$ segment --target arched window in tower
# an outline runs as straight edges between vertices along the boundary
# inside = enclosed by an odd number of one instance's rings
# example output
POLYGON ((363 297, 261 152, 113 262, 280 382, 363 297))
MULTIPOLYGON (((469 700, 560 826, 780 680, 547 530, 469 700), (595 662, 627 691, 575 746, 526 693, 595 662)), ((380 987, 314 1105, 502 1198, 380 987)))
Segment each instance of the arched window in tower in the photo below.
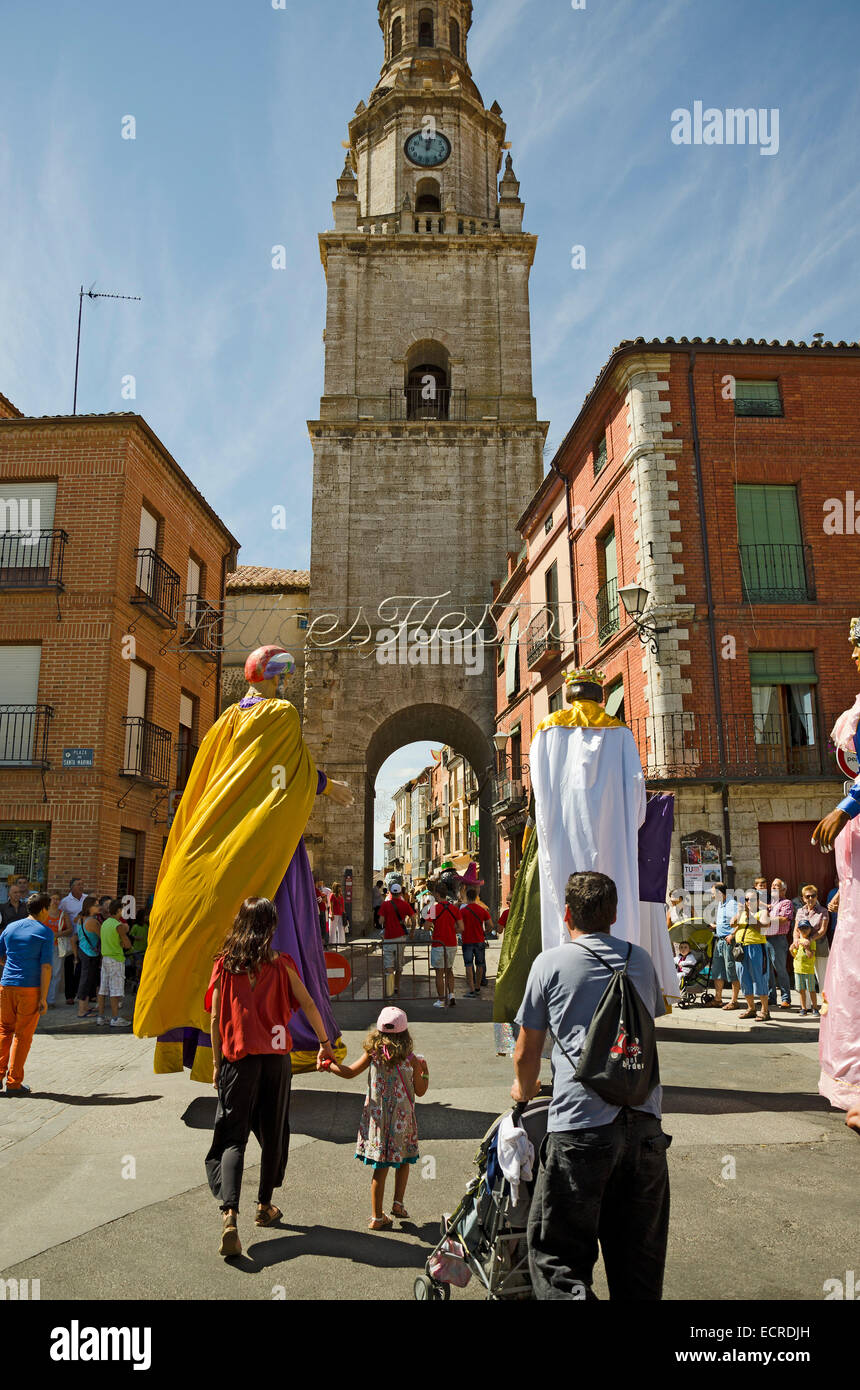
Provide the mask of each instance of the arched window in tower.
POLYGON ((406 419, 411 420, 449 420, 451 396, 449 360, 447 351, 439 343, 426 341, 414 345, 408 356, 406 366, 406 419))
POLYGON ((422 9, 419 13, 418 21, 419 25, 419 32, 418 43, 420 47, 434 47, 434 15, 432 9, 422 9))
POLYGON ((390 50, 392 59, 396 58, 401 52, 403 40, 403 24, 402 19, 399 15, 393 22, 391 29, 390 50))
POLYGON ((461 56, 460 43, 460 26, 457 20, 451 20, 450 25, 450 49, 453 55, 458 58, 461 56))
POLYGON ((416 200, 415 209, 417 213, 441 212, 441 193, 440 186, 437 180, 430 178, 419 180, 416 189, 416 200))

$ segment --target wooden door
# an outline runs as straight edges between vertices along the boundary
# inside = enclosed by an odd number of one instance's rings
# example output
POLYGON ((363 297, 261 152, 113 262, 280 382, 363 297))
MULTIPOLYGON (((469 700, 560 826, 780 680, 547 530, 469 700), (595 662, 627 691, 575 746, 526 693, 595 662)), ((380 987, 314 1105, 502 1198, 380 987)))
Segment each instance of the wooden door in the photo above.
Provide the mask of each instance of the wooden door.
POLYGON ((837 885, 835 854, 822 854, 818 847, 811 843, 811 837, 817 822, 789 822, 785 823, 760 823, 759 831, 761 872, 770 883, 775 876, 787 880, 788 896, 792 898, 799 896, 800 888, 808 882, 817 886, 820 901, 824 903, 831 888, 837 885))

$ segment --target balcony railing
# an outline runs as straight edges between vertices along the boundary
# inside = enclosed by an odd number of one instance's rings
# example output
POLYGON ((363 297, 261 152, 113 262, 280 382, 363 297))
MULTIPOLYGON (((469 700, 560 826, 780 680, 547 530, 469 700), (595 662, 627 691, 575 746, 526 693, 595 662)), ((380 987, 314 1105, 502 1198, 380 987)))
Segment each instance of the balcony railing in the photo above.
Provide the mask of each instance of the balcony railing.
POLYGON ((521 779, 516 779, 497 777, 493 779, 493 814, 505 814, 509 809, 520 806, 525 798, 524 786, 521 779))
POLYGON ((746 397, 737 393, 735 401, 735 417, 781 417, 784 413, 782 398, 774 397, 766 398, 746 397))
POLYGON ((714 716, 690 712, 645 717, 628 722, 637 744, 645 773, 648 780, 709 779, 723 778, 754 779, 761 777, 838 779, 840 775, 832 758, 820 741, 813 716, 794 716, 784 719, 780 716, 728 715, 723 718, 724 760, 720 758, 718 723, 714 716))
POLYGON ((393 421, 465 421, 467 417, 467 395, 466 390, 437 387, 429 397, 422 386, 404 390, 390 389, 389 419, 393 421))
POLYGON ((754 544, 739 546, 745 600, 751 602, 789 603, 815 601, 815 590, 811 547, 798 544, 754 544))
POLYGON ((47 751, 49 725, 54 713, 53 707, 46 705, 24 705, 2 704, 0 708, 0 767, 28 767, 44 769, 50 767, 47 751))
POLYGON ((181 641, 184 647, 207 660, 216 661, 223 646, 222 634, 223 630, 222 615, 218 610, 197 595, 186 595, 183 606, 184 616, 184 629, 181 641))
POLYGON ((34 532, 13 532, 0 534, 0 589, 63 589, 63 570, 65 547, 68 537, 66 531, 60 529, 34 532))
POLYGON ((597 593, 597 617, 598 639, 599 644, 603 645, 609 638, 620 630, 620 607, 617 578, 607 582, 597 593))
POLYGON ((180 576, 164 562, 155 550, 138 548, 135 552, 137 563, 136 591, 131 597, 131 602, 144 608, 160 625, 175 628, 180 588, 180 576))
POLYGON ((168 787, 170 783, 171 755, 172 738, 170 732, 159 727, 142 718, 136 717, 126 717, 123 721, 125 732, 124 764, 119 775, 134 778, 155 786, 168 787))
POLYGON ((530 670, 546 666, 561 655, 561 642, 559 634, 559 622, 557 614, 541 613, 533 620, 527 631, 527 663, 530 670))

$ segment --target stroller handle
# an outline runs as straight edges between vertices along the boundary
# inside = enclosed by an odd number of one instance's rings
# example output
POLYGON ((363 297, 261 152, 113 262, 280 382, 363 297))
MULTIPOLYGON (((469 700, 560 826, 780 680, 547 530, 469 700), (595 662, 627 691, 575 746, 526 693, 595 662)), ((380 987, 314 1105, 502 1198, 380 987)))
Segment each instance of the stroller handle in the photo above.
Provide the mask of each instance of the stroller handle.
POLYGON ((515 1126, 519 1126, 522 1116, 527 1108, 528 1102, 519 1102, 514 1105, 512 1113, 512 1119, 515 1126))

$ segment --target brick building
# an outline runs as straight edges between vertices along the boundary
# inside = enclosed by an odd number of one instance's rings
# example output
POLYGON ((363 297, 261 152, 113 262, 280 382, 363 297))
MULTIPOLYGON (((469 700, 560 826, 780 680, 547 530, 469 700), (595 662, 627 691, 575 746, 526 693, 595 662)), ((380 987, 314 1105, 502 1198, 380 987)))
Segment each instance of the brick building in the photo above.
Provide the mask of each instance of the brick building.
POLYGON ((514 864, 528 787, 527 766, 517 762, 538 722, 563 701, 563 671, 574 664, 598 665, 606 671, 609 709, 624 718, 635 734, 651 788, 674 789, 677 809, 671 880, 694 888, 723 873, 745 885, 759 869, 786 878, 793 896, 807 879, 823 890, 834 881, 833 860, 810 845, 810 829, 840 798, 844 778, 827 743, 833 720, 855 697, 856 679, 848 660, 847 621, 857 610, 858 541, 852 480, 859 476, 854 404, 860 396, 860 346, 670 340, 623 343, 608 361, 517 527, 526 542, 498 593, 495 614, 504 641, 497 679, 498 729, 511 735, 500 764, 494 810, 502 833, 502 866, 514 864), (644 607, 647 644, 632 614, 644 607), (512 627, 519 671, 511 672, 512 627))
POLYGON ((0 398, 0 785, 0 892, 11 873, 26 873, 34 885, 65 887, 74 874, 98 892, 128 892, 143 898, 153 889, 168 827, 169 795, 183 786, 200 739, 218 715, 222 604, 226 575, 235 568, 238 543, 141 417, 133 414, 30 418, 0 398))
POLYGON ((309 572, 254 566, 241 566, 227 578, 224 612, 223 652, 221 678, 221 710, 242 698, 245 691, 244 664, 249 653, 259 647, 270 644, 283 646, 294 656, 296 667, 294 674, 287 679, 285 693, 302 715, 310 580, 309 572))

